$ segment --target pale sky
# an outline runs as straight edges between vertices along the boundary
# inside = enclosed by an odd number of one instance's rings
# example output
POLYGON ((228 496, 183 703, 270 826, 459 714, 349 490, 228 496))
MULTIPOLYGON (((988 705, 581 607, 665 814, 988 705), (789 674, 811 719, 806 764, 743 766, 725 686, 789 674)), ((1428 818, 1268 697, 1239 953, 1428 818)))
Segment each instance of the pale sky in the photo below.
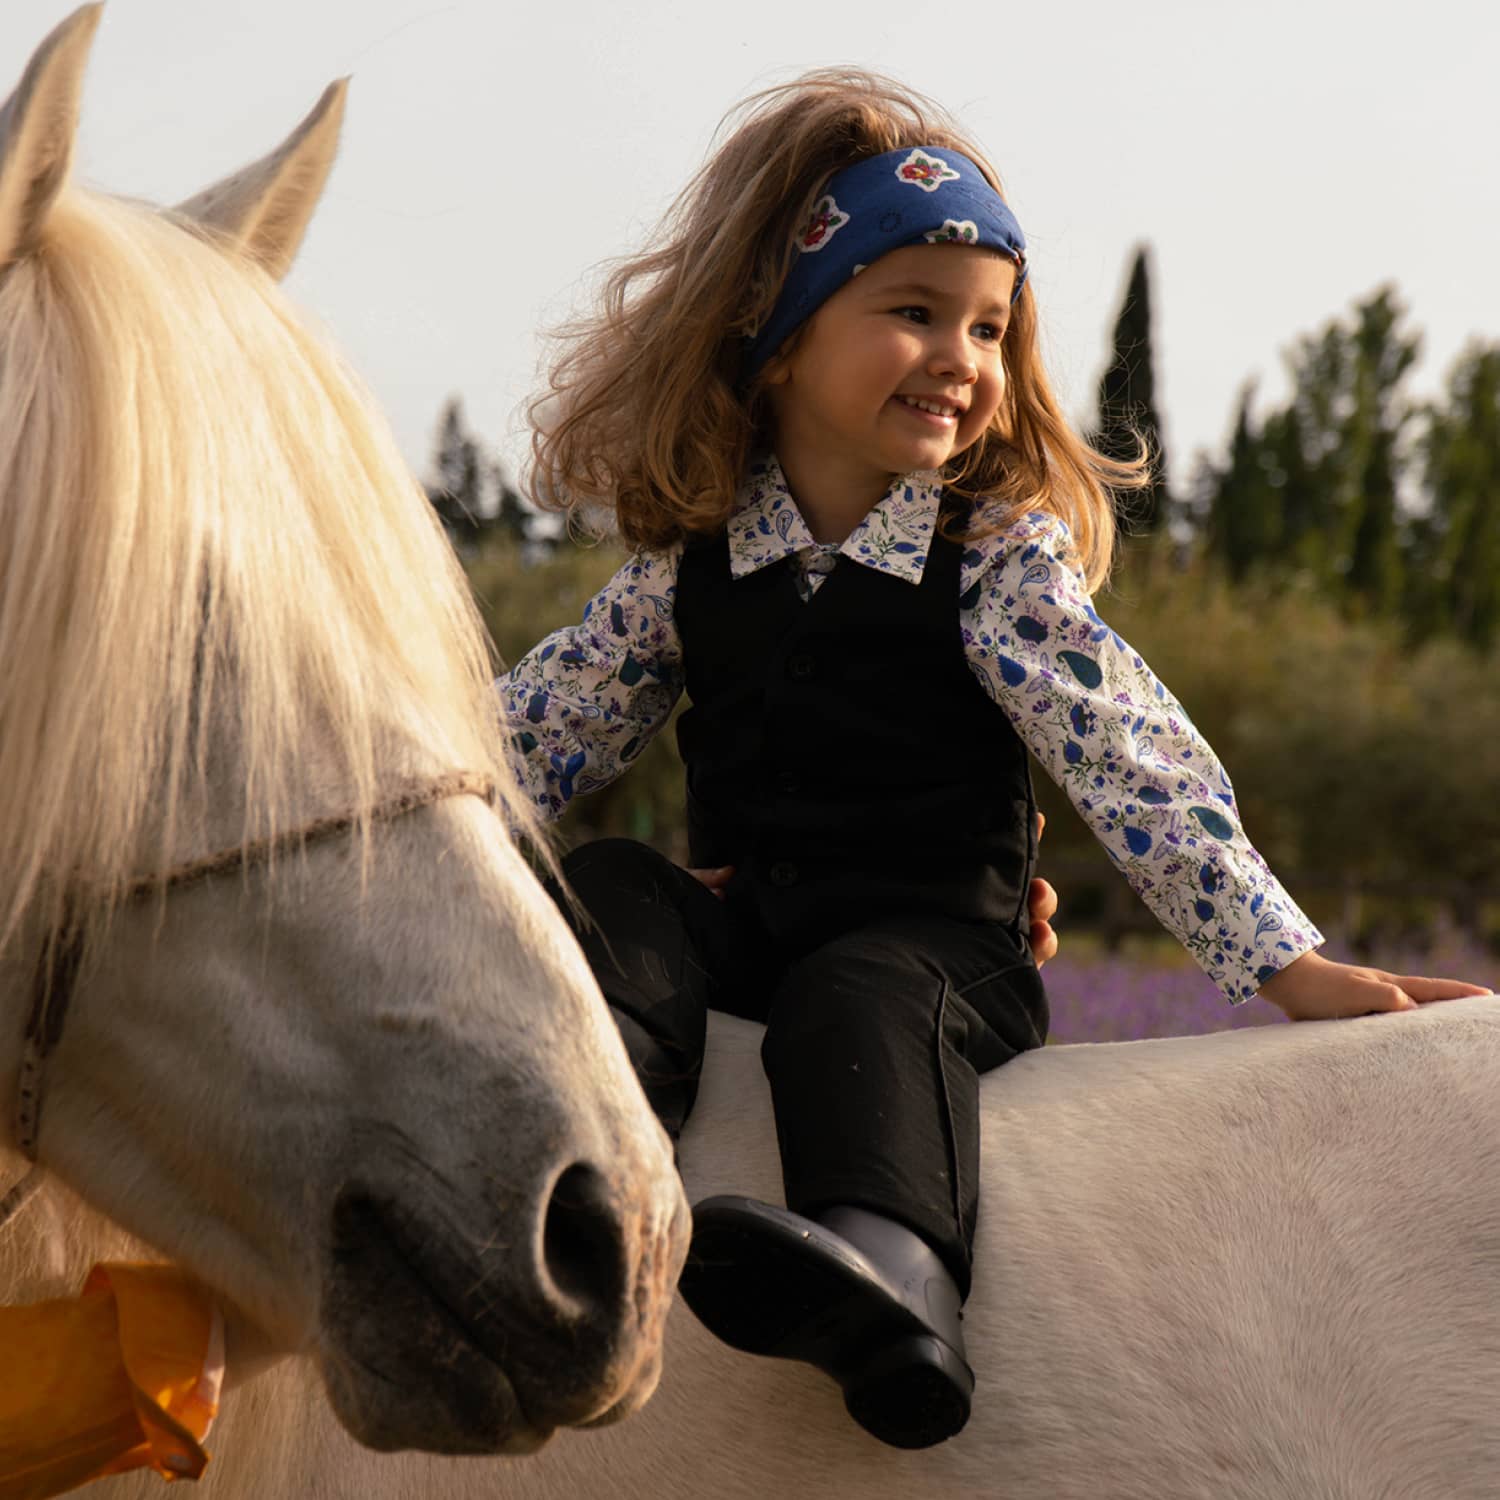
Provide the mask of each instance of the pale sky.
MULTIPOLYGON (((1167 0, 917 5, 886 0, 761 0, 748 4, 576 0, 521 6, 466 0, 109 0, 91 58, 77 168, 92 186, 174 202, 274 147, 334 76, 353 75, 341 156, 288 287, 328 326, 386 407, 408 458, 425 473, 438 411, 450 392, 464 397, 471 427, 513 456, 522 446, 521 403, 537 382, 538 329, 565 314, 600 260, 629 252, 701 160, 720 116, 743 95, 813 66, 850 62, 892 73, 946 105, 989 150, 1027 235, 1050 368, 1072 416, 1087 421, 1132 246, 1152 244, 1159 393, 1175 476, 1185 477, 1196 451, 1222 449, 1241 382, 1256 376, 1267 399, 1282 394, 1282 351, 1388 279, 1396 283, 1426 341, 1415 389, 1434 391, 1467 338, 1500 339, 1499 7, 1488 0, 1263 0, 1250 6, 1167 0)), ((8 93, 36 42, 72 9, 66 0, 6 0, 0 8, 0 89, 8 93)))

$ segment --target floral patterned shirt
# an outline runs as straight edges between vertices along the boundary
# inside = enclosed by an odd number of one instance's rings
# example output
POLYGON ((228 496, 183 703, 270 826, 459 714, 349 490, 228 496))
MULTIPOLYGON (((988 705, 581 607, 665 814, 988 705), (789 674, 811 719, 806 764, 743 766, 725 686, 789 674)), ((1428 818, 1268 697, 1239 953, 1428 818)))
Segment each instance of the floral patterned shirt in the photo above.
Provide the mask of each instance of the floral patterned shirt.
MULTIPOLYGON (((1137 893, 1234 1005, 1247 1000, 1273 974, 1324 939, 1276 880, 1241 829, 1230 779, 1181 706, 1139 655, 1095 613, 1064 522, 1034 512, 963 553, 957 603, 967 661, 984 690, 1005 713, 1033 755, 1065 791, 1137 893)), ((520 775, 543 817, 556 817, 573 796, 601 787, 618 776, 666 721, 683 688, 684 670, 673 605, 680 546, 632 556, 586 608, 582 622, 549 635, 496 683, 519 750, 520 775)), ((836 565, 864 565, 919 584, 936 526, 942 486, 935 472, 902 476, 840 545, 815 542, 773 457, 752 465, 727 528, 732 575, 738 578, 791 556, 806 599, 836 565)))

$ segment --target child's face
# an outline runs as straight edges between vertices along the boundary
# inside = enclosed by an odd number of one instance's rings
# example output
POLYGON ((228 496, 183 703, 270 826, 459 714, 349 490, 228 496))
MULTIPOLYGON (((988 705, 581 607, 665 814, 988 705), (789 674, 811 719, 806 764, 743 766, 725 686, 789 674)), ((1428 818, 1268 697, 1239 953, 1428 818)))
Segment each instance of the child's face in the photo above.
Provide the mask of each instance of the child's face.
POLYGON ((804 455, 819 472, 870 489, 872 505, 895 475, 939 467, 972 445, 983 433, 999 406, 1006 386, 1001 351, 1017 271, 1010 259, 985 248, 948 244, 910 246, 887 254, 857 274, 812 316, 792 352, 769 366, 769 392, 777 451, 788 470, 804 455), (943 409, 935 413, 913 405, 918 398, 943 409))

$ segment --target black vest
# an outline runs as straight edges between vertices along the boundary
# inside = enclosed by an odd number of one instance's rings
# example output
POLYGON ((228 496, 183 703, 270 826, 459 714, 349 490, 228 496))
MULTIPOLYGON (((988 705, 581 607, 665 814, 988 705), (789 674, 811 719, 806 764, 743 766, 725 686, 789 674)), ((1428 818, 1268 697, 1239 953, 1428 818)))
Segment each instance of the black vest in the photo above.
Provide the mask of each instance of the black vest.
POLYGON ((1026 895, 1036 856, 1035 809, 1027 751, 1001 709, 988 697, 966 662, 959 621, 959 545, 935 537, 919 586, 842 557, 809 602, 799 597, 790 556, 736 580, 731 577, 727 533, 690 541, 680 562, 675 603, 691 707, 678 719, 678 742, 687 770, 689 849, 694 866, 736 865, 739 894, 752 896, 771 936, 797 944, 901 912, 939 912, 1025 927, 1026 895))

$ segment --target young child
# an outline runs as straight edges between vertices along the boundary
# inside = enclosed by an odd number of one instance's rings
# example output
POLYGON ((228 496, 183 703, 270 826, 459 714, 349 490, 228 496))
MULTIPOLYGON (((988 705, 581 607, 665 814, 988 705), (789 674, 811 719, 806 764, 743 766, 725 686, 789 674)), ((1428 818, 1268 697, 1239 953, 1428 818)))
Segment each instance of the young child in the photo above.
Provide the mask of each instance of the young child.
POLYGON ((725 1196, 699 1204, 682 1294, 707 1327, 739 1350, 808 1361, 838 1380, 853 1418, 888 1444, 919 1448, 953 1435, 967 1420, 973 1383, 960 1330, 977 1206, 978 1075, 1045 1041, 1049 1013, 1026 931, 1037 830, 1028 751, 1061 783, 1134 887, 1235 1005, 1261 993, 1294 1017, 1353 1015, 1481 990, 1338 965, 1313 954, 1322 939, 1259 858, 1240 827, 1229 779, 1181 707, 1091 605, 1114 543, 1110 489, 1139 485, 1144 465, 1109 461, 1069 429, 1042 370, 1024 237, 981 153, 931 103, 871 74, 820 72, 759 96, 673 208, 655 248, 620 267, 554 372, 535 448, 534 490, 607 511, 636 553, 588 606, 582 623, 546 638, 498 684, 535 802, 545 817, 622 772, 688 693, 677 736, 687 768, 691 872, 628 840, 582 846, 562 868, 593 924, 578 933, 656 1109, 675 1138, 693 1104, 709 1006, 762 1020, 788 1207, 725 1196))

